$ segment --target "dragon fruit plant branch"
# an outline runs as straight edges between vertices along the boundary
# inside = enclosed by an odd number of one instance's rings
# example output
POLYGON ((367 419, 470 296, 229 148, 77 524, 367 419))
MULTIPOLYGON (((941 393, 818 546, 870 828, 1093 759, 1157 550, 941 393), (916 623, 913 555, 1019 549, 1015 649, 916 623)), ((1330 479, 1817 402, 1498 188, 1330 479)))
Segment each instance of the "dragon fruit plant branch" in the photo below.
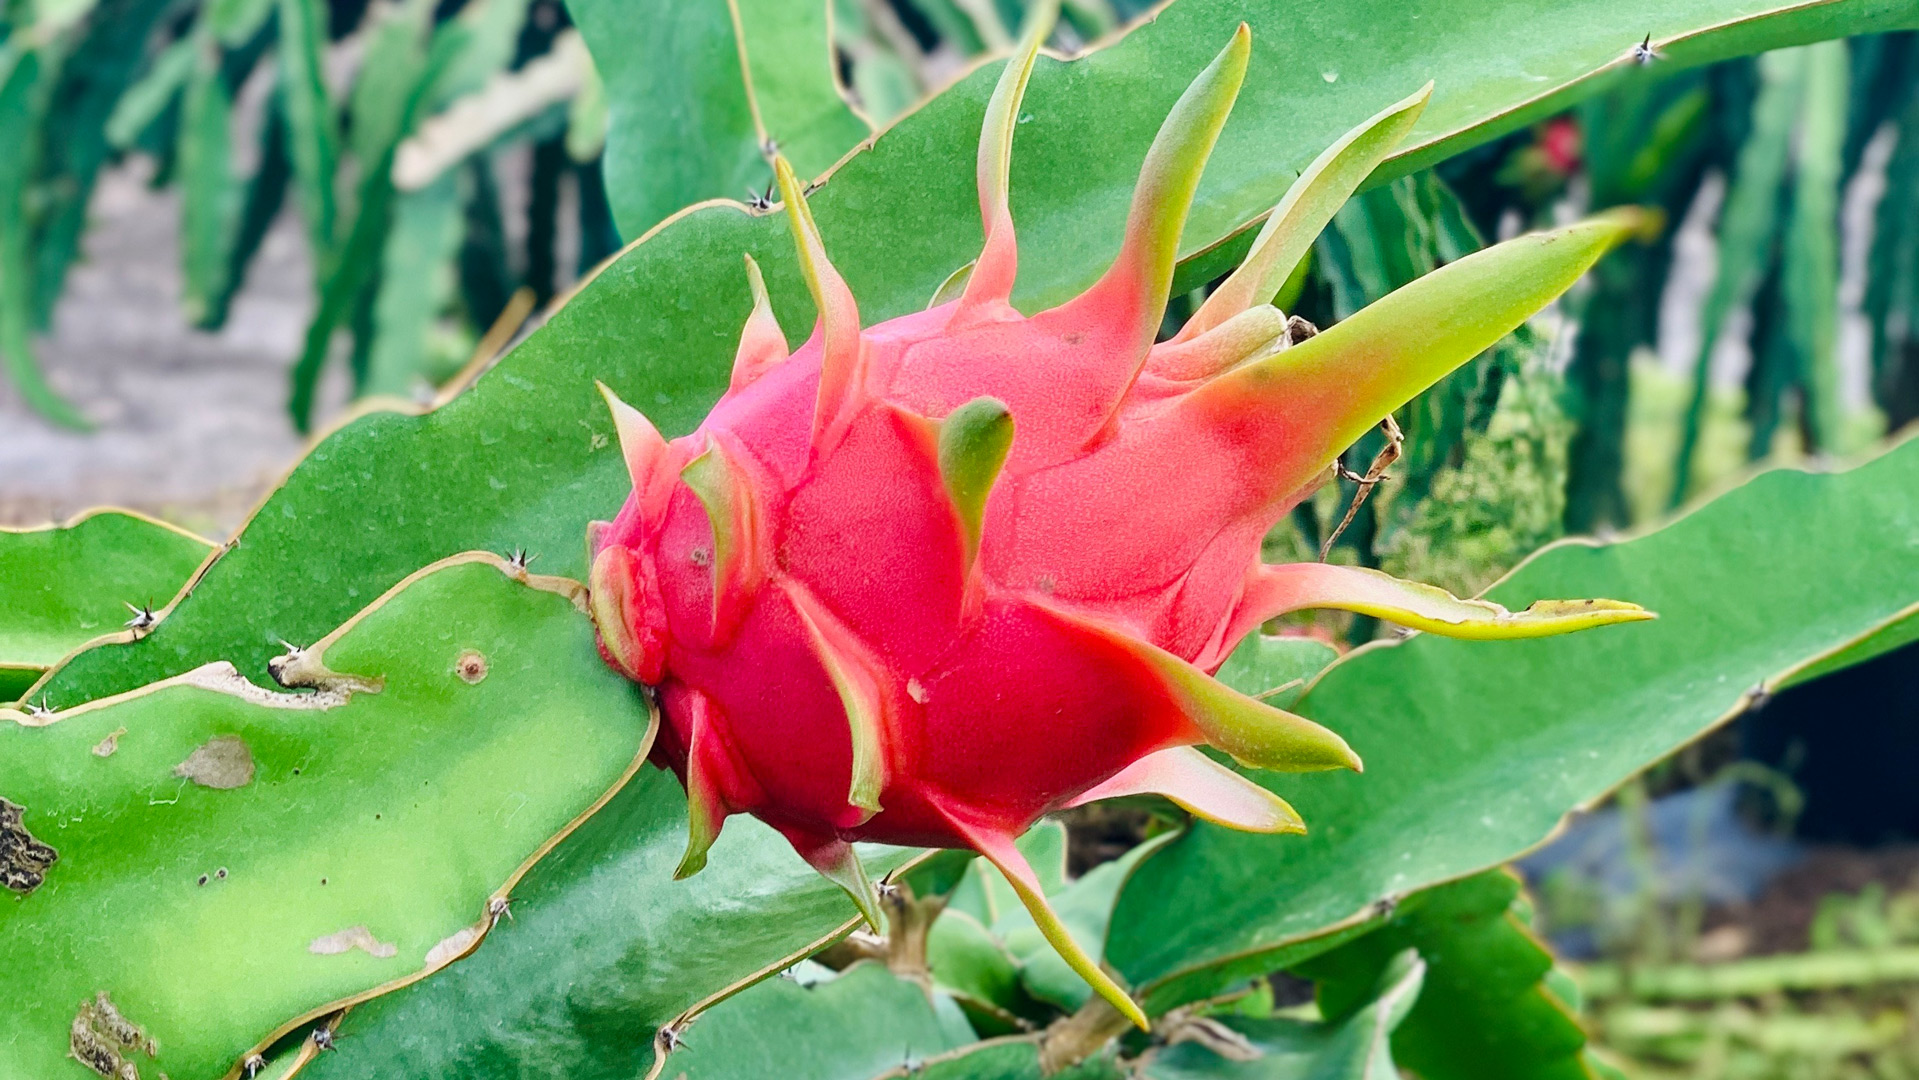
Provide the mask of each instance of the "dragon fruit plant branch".
POLYGON ((1261 565, 1260 540, 1278 518, 1325 480, 1338 452, 1411 397, 1518 325, 1636 227, 1624 214, 1508 242, 1445 267, 1319 335, 1295 344, 1270 300, 1333 211, 1414 123, 1431 87, 1389 108, 1326 151, 1274 210, 1244 262, 1175 339, 1155 345, 1186 212, 1246 70, 1251 40, 1244 26, 1177 102, 1147 154, 1117 260, 1083 295, 1028 318, 1009 303, 1018 263, 1007 171, 1020 102, 1046 28, 1042 19, 1004 71, 988 107, 977 164, 985 247, 958 299, 864 329, 788 165, 776 162, 779 187, 819 318, 810 340, 790 351, 750 258, 746 275, 754 299, 728 390, 695 433, 669 442, 637 411, 606 392, 634 489, 615 520, 593 528, 592 608, 607 662, 657 691, 666 719, 655 754, 685 782, 692 826, 680 876, 699 871, 727 815, 752 813, 775 827, 879 927, 874 891, 851 848, 853 840, 975 849, 1003 872, 1063 959, 1137 1025, 1147 1018, 1052 914, 1014 839, 1045 813, 1109 797, 1156 792, 1209 822, 1273 834, 1305 829, 1290 805, 1198 749, 1209 744, 1246 767, 1294 771, 1361 767, 1339 734, 1229 689, 1210 677, 1241 638, 1277 614, 1315 606, 1364 612, 1426 631, 1470 638, 1525 638, 1652 616, 1631 603, 1547 601, 1517 613, 1367 570, 1318 564, 1261 565))

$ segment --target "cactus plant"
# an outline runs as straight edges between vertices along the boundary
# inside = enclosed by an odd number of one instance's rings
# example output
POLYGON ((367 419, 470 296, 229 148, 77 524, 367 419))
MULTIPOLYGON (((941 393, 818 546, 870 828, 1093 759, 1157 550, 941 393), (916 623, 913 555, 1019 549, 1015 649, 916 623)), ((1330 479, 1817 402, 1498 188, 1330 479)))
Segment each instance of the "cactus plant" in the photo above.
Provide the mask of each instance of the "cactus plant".
MULTIPOLYGON (((0 710, 0 869, 16 876, 0 916, 0 980, 22 1006, 0 1017, 0 1077, 106 1074, 351 1080, 437 1076, 759 1076, 789 1060, 848 1075, 1033 1076, 1085 1056, 1068 1076, 1235 1076, 1220 1048, 1302 1068, 1483 1075, 1488 1038, 1504 1058, 1594 1072, 1502 890, 1465 912, 1454 898, 1632 773, 1774 688, 1908 640, 1919 568, 1907 540, 1919 446, 1838 477, 1770 476, 1653 536, 1606 546, 1560 545, 1474 601, 1345 566, 1261 566, 1260 534, 1299 499, 1384 441, 1373 424, 1495 343, 1638 226, 1628 213, 1418 265, 1314 335, 1270 301, 1342 202, 1372 177, 1371 205, 1442 190, 1400 171, 1565 100, 1566 82, 1630 60, 1640 36, 1569 18, 1590 0, 1560 0, 1555 34, 1468 7, 1411 52, 1341 43, 1397 6, 1370 0, 1320 12, 1324 66, 1253 67, 1230 127, 1225 116, 1250 52, 1243 31, 1189 89, 1150 152, 1118 260, 1103 275, 1126 185, 1163 110, 1242 13, 1265 33, 1296 13, 1278 4, 1183 0, 1121 43, 1070 65, 1037 60, 1038 29, 1000 77, 973 160, 990 71, 884 131, 825 176, 773 113, 735 126, 748 157, 776 135, 821 193, 775 162, 782 204, 696 206, 654 229, 470 392, 425 415, 365 415, 324 440, 231 542, 135 567, 180 594, 109 639, 89 628, 132 587, 97 558, 40 566, 24 533, 0 637, 62 643, 0 669, 33 670, 83 640, 21 710, 0 710), (1153 839, 1068 882, 1063 827, 1034 816, 1112 794, 1152 809, 1153 839), (1253 635, 1269 613, 1339 606, 1431 632, 1334 656, 1323 642, 1253 635), (1496 51, 1530 35, 1558 59, 1517 77, 1466 80, 1447 34, 1496 51), (1322 1023, 1255 1017, 1265 974, 1283 970, 1321 982, 1322 1023), (1626 603, 1542 601, 1562 595, 1621 595, 1668 616, 1630 631, 1485 647, 1440 638, 1513 638, 1647 616, 1626 603), (906 955, 918 929, 920 967, 805 967, 799 984, 749 985, 808 959, 906 955), (593 579, 592 625, 572 580, 529 580, 525 560, 452 549, 542 550, 541 570, 593 579), (975 240, 968 178, 977 182, 986 251, 912 314, 975 240), (1309 162, 1324 138, 1430 75, 1442 86, 1391 105, 1309 162), (609 393, 611 428, 587 384, 595 373, 653 413, 657 428, 609 393), (234 742, 250 745, 251 783, 217 774, 234 742), (859 938, 842 887, 894 940, 859 938), (774 314, 819 322, 797 351, 774 314), (578 532, 625 500, 582 559, 578 532), (1116 1037, 1150 1017, 1152 1039, 1116 1037)), ((378 317, 429 282, 458 185, 451 178, 388 203, 355 199, 339 259, 381 258, 378 317)), ((1677 62, 1741 22, 1705 0, 1656 20, 1645 48, 1677 62)), ((1768 22, 1769 41, 1833 32, 1844 1, 1768 22)), ((284 0, 276 29, 320 45, 317 2, 284 0)), ((1403 485, 1440 458, 1412 422, 1403 485)), ((347 137, 385 154, 359 109, 347 137)), ((372 62, 362 73, 406 81, 412 66, 372 62)), ((379 5, 376 29, 425 14, 379 5)))

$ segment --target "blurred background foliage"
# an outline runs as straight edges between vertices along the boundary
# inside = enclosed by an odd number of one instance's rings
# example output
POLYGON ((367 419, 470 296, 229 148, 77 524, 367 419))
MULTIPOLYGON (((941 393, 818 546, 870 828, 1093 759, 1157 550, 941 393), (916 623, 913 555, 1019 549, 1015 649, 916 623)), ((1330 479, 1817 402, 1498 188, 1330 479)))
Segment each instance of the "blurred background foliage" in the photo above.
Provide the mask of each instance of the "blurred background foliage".
MULTIPOLYGON (((1852 456, 1919 419, 1919 33, 1841 40, 1675 71, 1653 53, 1601 97, 1432 167, 1373 187, 1342 208, 1278 303, 1322 327, 1486 243, 1612 205, 1656 206, 1661 228, 1603 261, 1564 303, 1444 380, 1396 415, 1405 446, 1375 490, 1350 478, 1325 487, 1268 538, 1269 560, 1329 557, 1475 594, 1551 539, 1643 527, 1765 464, 1852 456)), ((739 63, 708 65, 717 83, 679 96, 666 81, 694 67, 671 50, 713 36, 660 34, 662 54, 618 61, 657 65, 661 99, 703 102, 632 121, 641 160, 607 156, 608 97, 573 21, 640 17, 632 5, 524 0, 10 0, 0 59, 0 350, 12 388, 51 422, 84 428, 86 418, 42 379, 33 355, 79 253, 101 170, 144 158, 151 186, 178 189, 181 306, 194 327, 220 330, 274 220, 295 213, 310 256, 312 309, 286 393, 292 424, 307 429, 327 367, 343 367, 351 396, 433 403, 499 355, 596 266, 679 207, 704 199, 763 200, 772 171, 739 63), (685 152, 671 176, 657 147, 685 152)), ((1538 900, 1510 902, 1584 968, 1581 995, 1601 1042, 1645 1076, 1810 1078, 1919 1077, 1919 798, 1909 784, 1919 745, 1896 721, 1919 718, 1914 646, 1787 692, 1661 767, 1523 867, 1538 900)), ((1022 14, 1017 0, 838 0, 821 10, 780 0, 736 0, 769 13, 738 53, 769 107, 813 109, 783 151, 810 176, 1013 40, 1022 14), (836 75, 840 95, 829 102, 768 94, 797 49, 836 75)), ((1069 0, 1051 45, 1064 54, 1095 46, 1147 11, 1143 0, 1069 0)), ((1350 647, 1380 632, 1370 619, 1321 613, 1287 627, 1350 647)), ((1119 852, 1156 826, 1123 816, 1075 825, 1076 851, 1088 835, 1120 836, 1119 852)), ((1282 976, 1234 1010, 1284 1015, 1291 982, 1282 976)), ((1360 477, 1388 446, 1382 431, 1351 448, 1344 465, 1360 477)), ((1205 298, 1204 286, 1170 305, 1168 334, 1205 298)), ((712 17, 688 7, 647 13, 667 22, 712 17)))

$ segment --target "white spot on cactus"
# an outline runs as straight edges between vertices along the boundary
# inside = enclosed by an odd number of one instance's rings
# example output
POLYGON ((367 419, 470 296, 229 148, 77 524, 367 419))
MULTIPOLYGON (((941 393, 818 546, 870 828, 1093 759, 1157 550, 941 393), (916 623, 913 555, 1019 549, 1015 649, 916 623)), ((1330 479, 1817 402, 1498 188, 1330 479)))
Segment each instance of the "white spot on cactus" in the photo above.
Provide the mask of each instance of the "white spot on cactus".
POLYGON ((397 945, 378 941, 365 926, 353 926, 335 933, 314 939, 309 945, 309 952, 315 955, 340 955, 357 948, 376 958, 387 959, 397 955, 397 945))
POLYGON ((173 769, 173 776, 189 779, 201 786, 218 790, 230 790, 246 786, 252 782, 255 772, 255 763, 245 742, 238 735, 219 735, 192 751, 188 758, 173 769))
POLYGON ((475 927, 468 926, 463 928, 439 942, 428 951, 425 960, 425 968, 429 971, 436 970, 452 962, 469 951, 480 935, 475 927))
POLYGON ((91 748, 91 752, 94 756, 102 758, 110 757, 117 751, 119 738, 127 734, 128 730, 124 725, 109 734, 91 748))
POLYGON ((920 704, 926 704, 929 699, 929 695, 923 684, 916 678, 909 678, 907 685, 907 691, 912 700, 920 704))

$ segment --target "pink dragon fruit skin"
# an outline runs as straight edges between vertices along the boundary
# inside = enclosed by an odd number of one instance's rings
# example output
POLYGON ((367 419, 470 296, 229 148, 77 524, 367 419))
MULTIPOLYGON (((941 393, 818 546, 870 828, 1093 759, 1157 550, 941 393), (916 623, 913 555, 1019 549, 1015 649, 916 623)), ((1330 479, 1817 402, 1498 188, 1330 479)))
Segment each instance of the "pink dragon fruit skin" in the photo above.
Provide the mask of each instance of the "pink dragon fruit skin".
MULTIPOLYGON (((986 245, 959 298, 862 330, 852 293, 833 268, 790 168, 777 162, 779 185, 820 319, 810 340, 790 353, 750 258, 746 267, 755 305, 743 332, 730 388, 695 433, 670 441, 607 391, 634 490, 616 519, 593 533, 592 605, 607 662, 657 691, 665 720, 654 753, 688 788, 692 835, 680 875, 697 872, 728 814, 753 813, 782 832, 804 858, 846 889, 877 928, 873 891, 849 845, 854 840, 976 849, 1003 870, 1065 960, 1137 1024, 1146 1018, 1054 918, 1013 840, 1044 814, 1109 796, 1158 792, 1208 821, 1265 832, 1304 831, 1289 805, 1196 748, 1209 744, 1246 766, 1300 771, 1361 766, 1342 738, 1316 724, 1228 689, 1209 675, 1266 618, 1310 606, 1346 608, 1461 637, 1522 637, 1651 616, 1630 604, 1546 601, 1518 614, 1368 571, 1320 564, 1261 566, 1259 541, 1280 516, 1325 479, 1339 449, 1558 293, 1631 227, 1616 219, 1570 227, 1532 263, 1532 291, 1487 316, 1406 327, 1359 316, 1297 346, 1268 300, 1299 257, 1276 230, 1283 202, 1245 263, 1176 339, 1155 345, 1185 213, 1248 63, 1249 35, 1244 26, 1177 104, 1148 155, 1118 259, 1096 284, 1071 302, 1027 318, 1009 304, 1017 255, 1006 187, 1012 132, 1042 31, 1006 69, 987 112, 978 167, 986 245)), ((1423 104, 1425 91, 1383 114, 1402 135, 1423 104)), ((1327 215, 1288 194, 1309 241, 1327 215)))

